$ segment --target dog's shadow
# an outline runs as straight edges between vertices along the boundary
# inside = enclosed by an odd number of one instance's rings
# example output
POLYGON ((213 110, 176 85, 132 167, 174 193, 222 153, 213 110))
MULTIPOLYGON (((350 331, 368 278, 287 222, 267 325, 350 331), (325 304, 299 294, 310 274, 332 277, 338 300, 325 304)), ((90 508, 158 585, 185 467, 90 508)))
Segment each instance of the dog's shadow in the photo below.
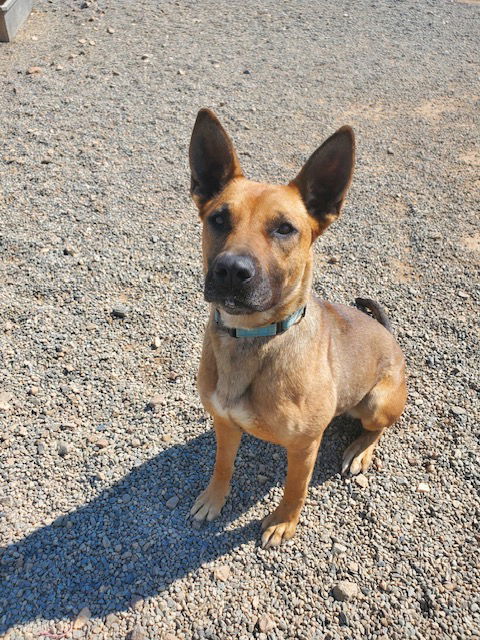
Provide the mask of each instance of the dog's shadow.
MULTIPOLYGON (((20 541, 0 549, 0 634, 15 625, 41 618, 52 620, 70 618, 86 605, 97 618, 126 609, 133 595, 152 596, 167 588, 169 584, 208 562, 260 536, 260 524, 257 519, 235 528, 233 522, 251 506, 259 502, 274 485, 283 486, 286 463, 283 449, 245 436, 234 476, 232 494, 219 519, 198 529, 192 527, 187 514, 196 495, 206 486, 213 465, 215 444, 213 433, 209 432, 180 445, 175 445, 133 470, 113 486, 100 492, 95 499, 29 535, 20 541), (169 508, 166 503, 174 496, 180 498, 177 506, 169 508), (260 470, 268 479, 262 484, 256 480, 260 470)), ((318 486, 339 472, 342 450, 352 438, 353 422, 344 417, 332 423, 325 435, 312 482, 318 486)), ((265 514, 275 505, 265 507, 265 514)))

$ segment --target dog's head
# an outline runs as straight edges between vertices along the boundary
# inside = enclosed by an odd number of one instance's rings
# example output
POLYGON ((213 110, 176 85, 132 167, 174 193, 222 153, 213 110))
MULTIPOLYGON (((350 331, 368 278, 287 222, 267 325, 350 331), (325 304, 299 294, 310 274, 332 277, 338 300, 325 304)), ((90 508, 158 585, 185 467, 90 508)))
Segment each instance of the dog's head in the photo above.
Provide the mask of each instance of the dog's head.
POLYGON ((199 210, 203 226, 203 248, 205 279, 205 299, 227 314, 241 316, 244 326, 255 326, 278 320, 304 303, 310 286, 311 274, 311 247, 315 239, 338 217, 351 180, 354 163, 354 136, 351 127, 342 127, 322 144, 311 156, 295 179, 287 185, 273 185, 251 181, 245 178, 231 140, 214 114, 209 109, 201 109, 197 117, 190 142, 191 194, 199 210))

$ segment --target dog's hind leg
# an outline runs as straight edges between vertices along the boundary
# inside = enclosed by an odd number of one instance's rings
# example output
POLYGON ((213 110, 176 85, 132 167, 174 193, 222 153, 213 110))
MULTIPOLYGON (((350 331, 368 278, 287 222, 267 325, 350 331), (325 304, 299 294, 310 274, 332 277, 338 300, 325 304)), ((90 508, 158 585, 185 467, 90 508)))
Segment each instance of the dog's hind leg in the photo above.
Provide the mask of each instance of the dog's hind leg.
POLYGON ((367 470, 370 465, 375 447, 385 428, 393 424, 401 415, 405 406, 407 394, 405 380, 402 372, 401 377, 389 375, 385 377, 364 397, 360 403, 348 412, 353 416, 361 419, 363 429, 361 434, 344 452, 342 467, 342 474, 349 472, 354 475, 367 470))

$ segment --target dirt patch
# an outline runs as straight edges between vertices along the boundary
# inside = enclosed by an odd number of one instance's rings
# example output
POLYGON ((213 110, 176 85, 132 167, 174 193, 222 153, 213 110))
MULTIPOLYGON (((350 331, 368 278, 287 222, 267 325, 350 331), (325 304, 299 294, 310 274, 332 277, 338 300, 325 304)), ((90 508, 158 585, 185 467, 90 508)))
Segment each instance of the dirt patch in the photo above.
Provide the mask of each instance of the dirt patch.
POLYGON ((398 112, 397 111, 393 111, 385 105, 373 104, 362 104, 358 103, 352 105, 347 111, 343 112, 342 117, 345 119, 357 120, 356 119, 368 120, 374 122, 381 122, 392 118, 396 116, 398 112))
POLYGON ((396 276, 397 281, 404 283, 411 282, 419 279, 418 273, 417 275, 412 265, 399 259, 394 258, 392 261, 392 266, 396 276))
POLYGON ((447 97, 434 100, 428 100, 421 103, 415 110, 418 115, 435 122, 440 120, 445 114, 462 111, 470 111, 472 108, 472 103, 479 98, 475 95, 463 95, 465 96, 447 97))
POLYGON ((430 101, 430 100, 422 103, 416 110, 417 114, 431 120, 436 121, 442 117, 444 113, 452 111, 455 107, 450 100, 442 100, 430 101))
POLYGON ((478 167, 480 166, 480 154, 476 151, 473 150, 466 153, 461 156, 460 157, 461 162, 471 166, 478 167))
POLYGON ((462 239, 462 244, 468 249, 472 251, 475 251, 480 252, 480 232, 476 232, 473 236, 467 236, 462 239))

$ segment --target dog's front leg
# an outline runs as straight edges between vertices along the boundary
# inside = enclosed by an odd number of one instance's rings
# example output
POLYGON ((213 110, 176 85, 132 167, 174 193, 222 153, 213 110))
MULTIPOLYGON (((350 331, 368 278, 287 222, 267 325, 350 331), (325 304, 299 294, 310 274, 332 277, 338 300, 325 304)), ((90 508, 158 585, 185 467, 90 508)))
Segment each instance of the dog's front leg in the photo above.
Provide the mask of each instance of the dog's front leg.
POLYGON ((320 442, 320 438, 303 447, 293 446, 287 447, 287 458, 288 462, 286 483, 283 497, 278 507, 268 516, 264 520, 262 524, 262 547, 267 548, 278 545, 283 541, 293 537, 307 493, 308 487, 313 471, 320 442))
POLYGON ((194 519, 198 521, 206 520, 210 521, 218 516, 230 492, 230 483, 234 467, 234 463, 240 442, 242 433, 239 427, 222 418, 214 417, 214 424, 216 439, 216 459, 213 473, 208 486, 197 498, 190 512, 194 519))

